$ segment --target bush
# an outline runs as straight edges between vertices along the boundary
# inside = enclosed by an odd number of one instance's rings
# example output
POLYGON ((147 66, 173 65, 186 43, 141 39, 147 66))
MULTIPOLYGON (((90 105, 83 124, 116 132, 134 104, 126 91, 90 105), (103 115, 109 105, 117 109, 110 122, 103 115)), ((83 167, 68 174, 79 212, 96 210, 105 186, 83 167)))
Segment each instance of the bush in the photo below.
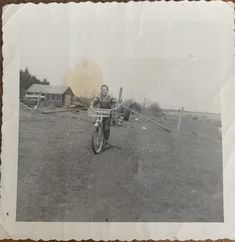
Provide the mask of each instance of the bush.
POLYGON ((152 113, 157 116, 161 116, 161 113, 162 111, 158 103, 155 102, 151 104, 150 105, 148 108, 150 111, 152 113))
POLYGON ((123 103, 131 109, 137 112, 141 112, 141 107, 140 103, 137 102, 132 99, 128 99, 130 100, 127 100, 123 103))

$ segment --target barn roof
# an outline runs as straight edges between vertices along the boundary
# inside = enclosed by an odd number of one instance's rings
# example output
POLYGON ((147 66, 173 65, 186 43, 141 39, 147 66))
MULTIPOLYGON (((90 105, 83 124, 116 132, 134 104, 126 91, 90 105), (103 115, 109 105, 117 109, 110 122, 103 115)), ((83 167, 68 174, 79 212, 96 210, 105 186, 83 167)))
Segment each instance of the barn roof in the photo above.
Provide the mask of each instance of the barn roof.
POLYGON ((67 86, 54 86, 50 85, 36 84, 32 84, 28 89, 27 91, 30 92, 40 93, 41 91, 41 93, 50 94, 64 94, 68 88, 71 88, 67 86))

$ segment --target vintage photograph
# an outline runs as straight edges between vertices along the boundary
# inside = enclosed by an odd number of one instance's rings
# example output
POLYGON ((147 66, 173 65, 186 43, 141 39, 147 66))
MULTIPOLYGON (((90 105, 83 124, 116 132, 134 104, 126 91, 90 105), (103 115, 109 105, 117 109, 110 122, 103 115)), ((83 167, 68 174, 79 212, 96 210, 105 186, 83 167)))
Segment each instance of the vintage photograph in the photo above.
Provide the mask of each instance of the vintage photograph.
POLYGON ((19 123, 16 222, 23 222, 220 222, 224 222, 222 142, 221 105, 220 90, 224 82, 221 72, 221 52, 222 48, 221 31, 225 26, 215 18, 216 11, 206 12, 198 5, 198 12, 189 4, 180 9, 170 4, 166 7, 161 4, 139 3, 126 3, 97 5, 93 3, 67 4, 23 4, 16 16, 19 20, 19 123), (172 14, 176 9, 179 14, 172 14))

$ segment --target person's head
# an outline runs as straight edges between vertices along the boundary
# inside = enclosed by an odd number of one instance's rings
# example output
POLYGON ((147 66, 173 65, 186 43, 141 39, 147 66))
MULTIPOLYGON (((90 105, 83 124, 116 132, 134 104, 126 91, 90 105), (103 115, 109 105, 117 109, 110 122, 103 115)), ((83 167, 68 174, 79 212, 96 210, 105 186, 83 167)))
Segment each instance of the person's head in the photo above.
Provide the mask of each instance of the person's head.
POLYGON ((106 96, 107 95, 109 90, 108 86, 104 84, 104 85, 101 86, 101 94, 102 96, 106 96))

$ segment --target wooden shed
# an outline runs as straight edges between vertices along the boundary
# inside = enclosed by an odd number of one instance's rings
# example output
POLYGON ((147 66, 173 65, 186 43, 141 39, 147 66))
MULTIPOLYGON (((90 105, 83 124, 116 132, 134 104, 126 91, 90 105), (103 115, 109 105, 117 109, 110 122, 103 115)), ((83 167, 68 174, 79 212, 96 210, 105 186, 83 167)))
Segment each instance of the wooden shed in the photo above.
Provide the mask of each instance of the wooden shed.
POLYGON ((71 105, 73 101, 74 95, 70 87, 66 86, 56 86, 50 85, 36 84, 32 84, 27 91, 27 95, 34 95, 36 96, 41 95, 45 97, 45 101, 46 103, 58 106, 67 106, 71 105))

